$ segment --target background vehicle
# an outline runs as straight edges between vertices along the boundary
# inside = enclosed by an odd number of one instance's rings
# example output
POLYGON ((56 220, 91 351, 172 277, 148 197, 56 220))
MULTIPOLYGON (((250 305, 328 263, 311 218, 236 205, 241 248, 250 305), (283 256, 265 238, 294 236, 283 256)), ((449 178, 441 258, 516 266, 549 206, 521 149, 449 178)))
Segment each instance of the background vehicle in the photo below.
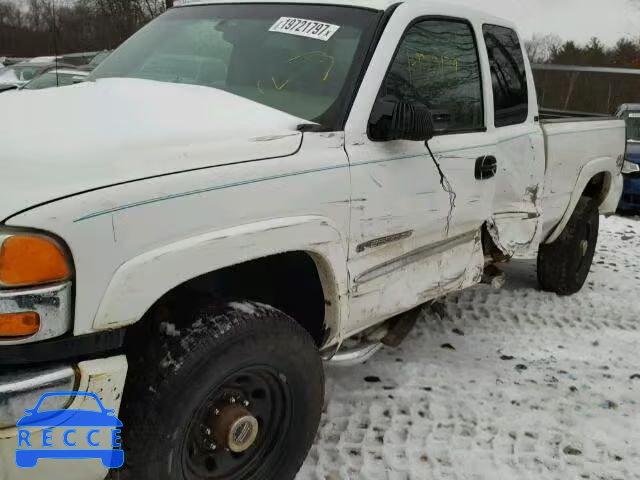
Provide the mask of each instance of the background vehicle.
POLYGON ((87 64, 79 67, 82 70, 88 71, 92 71, 110 55, 111 51, 106 50, 96 54, 87 64))
POLYGON ((17 57, 3 57, 2 62, 6 68, 7 67, 19 63, 25 62, 30 60, 29 58, 17 57))
POLYGON ((0 92, 13 89, 20 88, 38 76, 54 68, 74 68, 63 64, 49 63, 41 63, 37 61, 28 61, 9 66, 0 73, 0 92))
POLYGON ((21 89, 26 90, 38 90, 47 88, 69 86, 85 81, 89 73, 85 71, 75 69, 63 68, 55 68, 55 67, 42 73, 23 86, 21 89))
POLYGON ((34 57, 27 60, 26 59, 24 63, 40 64, 49 64, 57 62, 55 61, 61 62, 62 58, 59 56, 37 56, 39 57, 34 57))
POLYGON ((31 66, 20 67, 19 65, 4 68, 0 73, 0 91, 17 88, 22 84, 26 83, 25 77, 30 80, 36 73, 36 69, 31 66))
POLYGON ((60 56, 59 61, 68 65, 72 65, 77 68, 85 66, 97 56, 101 54, 101 52, 79 52, 81 53, 65 54, 60 56))
POLYGON ((616 115, 625 120, 627 132, 627 141, 624 166, 622 172, 624 175, 624 189, 620 205, 621 210, 636 210, 640 208, 640 104, 626 104, 621 106, 616 115))
MULTIPOLYGON (((618 118, 540 119, 531 69, 514 25, 499 18, 461 6, 415 0, 401 2, 189 3, 164 14, 111 54, 81 86, 31 95, 7 95, 0 99, 7 142, 0 186, 2 249, 11 272, 0 272, 3 283, 1 312, 12 314, 26 299, 48 295, 47 329, 29 333, 32 323, 18 323, 11 333, 23 333, 18 345, 0 345, 0 359, 36 387, 42 382, 28 370, 30 361, 71 368, 79 356, 80 381, 88 391, 109 391, 105 406, 117 409, 124 390, 122 417, 127 459, 125 473, 138 480, 216 478, 239 480, 293 480, 316 434, 324 398, 323 360, 344 364, 364 360, 383 344, 395 345, 411 332, 417 306, 496 277, 497 264, 513 258, 537 259, 540 287, 564 295, 575 293, 585 284, 597 243, 599 215, 614 212, 621 196, 625 125, 618 118), (37 103, 42 115, 28 116, 37 103), (45 138, 34 143, 31 131, 45 138)), ((65 479, 98 476, 75 464, 64 463, 65 479)), ((20 405, 25 399, 19 393, 6 399, 7 405, 20 405)), ((10 439, 0 441, 0 453, 15 448, 10 439)))

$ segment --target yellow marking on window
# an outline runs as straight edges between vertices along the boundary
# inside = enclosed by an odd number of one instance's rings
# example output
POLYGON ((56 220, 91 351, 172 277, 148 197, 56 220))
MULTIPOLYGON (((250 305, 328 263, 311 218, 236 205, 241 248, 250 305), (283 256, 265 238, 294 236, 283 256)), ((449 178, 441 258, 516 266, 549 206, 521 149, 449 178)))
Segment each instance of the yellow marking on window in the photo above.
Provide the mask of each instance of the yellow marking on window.
POLYGON ((313 56, 319 56, 323 58, 329 59, 331 63, 328 69, 323 77, 323 81, 328 81, 330 74, 333 69, 335 65, 335 57, 329 55, 324 52, 320 51, 313 51, 303 54, 292 57, 288 60, 288 63, 292 63, 301 59, 307 58, 313 56))
POLYGON ((282 91, 290 81, 290 79, 288 79, 281 84, 279 85, 274 77, 272 77, 272 79, 274 86, 278 91, 282 91))
POLYGON ((413 72, 418 73, 431 67, 438 67, 444 74, 447 67, 451 67, 456 74, 460 71, 460 60, 456 58, 426 54, 419 52, 412 52, 408 49, 407 54, 407 63, 410 76, 413 72))
MULTIPOLYGON (((321 59, 327 59, 331 62, 329 66, 322 78, 323 82, 330 79, 330 75, 335 65, 335 58, 327 53, 320 51, 313 51, 291 57, 287 60, 287 64, 292 64, 313 57, 318 57, 321 59)), ((287 79, 280 83, 275 77, 270 77, 274 87, 278 91, 283 91, 291 81, 295 79, 295 74, 287 79)), ((257 88, 261 94, 265 94, 262 88, 262 82, 260 79, 257 84, 257 88)))

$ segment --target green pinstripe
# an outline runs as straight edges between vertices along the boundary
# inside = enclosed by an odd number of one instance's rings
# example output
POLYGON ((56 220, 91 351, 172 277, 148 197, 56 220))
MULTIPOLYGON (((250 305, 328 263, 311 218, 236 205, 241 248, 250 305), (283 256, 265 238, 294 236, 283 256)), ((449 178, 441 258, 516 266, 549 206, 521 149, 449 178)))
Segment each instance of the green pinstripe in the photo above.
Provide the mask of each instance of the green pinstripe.
MULTIPOLYGON (((365 165, 376 164, 424 156, 424 154, 417 155, 407 155, 390 158, 380 159, 356 163, 350 165, 346 163, 344 164, 299 171, 240 181, 193 190, 144 200, 88 214, 74 220, 74 223, 83 221, 121 211, 137 207, 200 194, 230 188, 258 183, 285 178, 351 167, 357 167, 365 165)), ((481 147, 485 145, 479 145, 439 152, 438 155, 446 154, 481 147)))

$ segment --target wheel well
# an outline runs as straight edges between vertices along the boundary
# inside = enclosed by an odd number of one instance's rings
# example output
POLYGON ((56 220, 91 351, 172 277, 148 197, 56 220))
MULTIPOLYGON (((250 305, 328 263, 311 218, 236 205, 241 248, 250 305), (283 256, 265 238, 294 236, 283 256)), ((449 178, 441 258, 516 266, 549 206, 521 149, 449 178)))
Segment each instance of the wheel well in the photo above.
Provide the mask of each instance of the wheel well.
POLYGON ((550 232, 543 243, 548 244, 555 242, 564 230, 574 212, 580 198, 588 198, 592 206, 600 207, 607 197, 610 191, 612 184, 612 178, 610 172, 599 172, 591 177, 578 199, 572 196, 570 205, 565 213, 558 223, 550 232))
POLYGON ((173 320, 177 313, 187 305, 197 305, 222 299, 258 301, 272 306, 288 314, 310 333, 319 347, 331 333, 325 327, 325 306, 331 304, 325 297, 319 270, 313 257, 306 252, 295 251, 262 258, 235 265, 197 277, 178 286, 166 294, 152 306, 132 332, 136 336, 135 332, 148 331, 149 325, 164 320, 179 323, 179 319, 173 320))
POLYGON ((604 201, 609 191, 611 183, 609 173, 601 172, 592 177, 587 184, 581 196, 593 199, 599 206, 604 201))

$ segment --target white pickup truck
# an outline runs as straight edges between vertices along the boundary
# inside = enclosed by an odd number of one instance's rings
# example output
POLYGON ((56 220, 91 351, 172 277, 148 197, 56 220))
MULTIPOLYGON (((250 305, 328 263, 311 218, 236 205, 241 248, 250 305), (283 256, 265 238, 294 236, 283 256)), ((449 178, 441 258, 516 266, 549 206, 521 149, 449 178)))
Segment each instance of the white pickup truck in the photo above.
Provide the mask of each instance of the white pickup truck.
MULTIPOLYGON (((324 393, 323 361, 348 364, 366 359, 383 344, 394 345, 410 332, 416 308, 453 291, 500 279, 497 264, 515 257, 537 259, 541 288, 561 294, 577 293, 588 275, 597 241, 599 214, 614 213, 621 193, 625 127, 621 120, 564 119, 547 122, 540 118, 531 70, 513 24, 467 7, 427 1, 350 0, 269 2, 184 2, 147 26, 114 52, 84 84, 52 90, 4 94, 0 100, 0 444, 0 479, 101 479, 108 473, 98 460, 41 460, 33 470, 16 467, 17 422, 44 392, 71 391, 93 392, 122 419, 125 466, 111 473, 118 478, 157 479, 293 480, 311 445, 320 419, 324 393)), ((58 397, 55 407, 81 409, 91 397, 58 397)), ((65 449, 54 429, 54 447, 65 449)))

